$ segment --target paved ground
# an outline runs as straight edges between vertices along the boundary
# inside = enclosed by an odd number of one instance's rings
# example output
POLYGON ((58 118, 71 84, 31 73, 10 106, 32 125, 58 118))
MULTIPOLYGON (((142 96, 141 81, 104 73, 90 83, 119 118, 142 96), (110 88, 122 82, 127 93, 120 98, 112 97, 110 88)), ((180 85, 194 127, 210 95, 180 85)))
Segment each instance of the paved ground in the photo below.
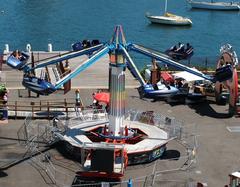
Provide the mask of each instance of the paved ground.
MULTIPOLYGON (((228 183, 228 174, 239 169, 240 155, 240 149, 239 145, 240 137, 240 133, 231 133, 225 128, 228 126, 235 126, 239 125, 239 118, 229 118, 225 115, 227 112, 227 106, 217 106, 214 104, 204 103, 192 106, 184 105, 172 105, 168 104, 163 101, 139 100, 136 89, 127 89, 127 107, 129 108, 138 109, 142 111, 153 110, 154 112, 175 117, 185 122, 186 128, 196 127, 196 131, 198 135, 197 142, 198 140, 197 160, 196 167, 188 172, 183 174, 181 172, 161 175, 157 180, 163 180, 163 178, 178 180, 182 178, 192 180, 200 181, 208 184, 208 186, 223 186, 228 183)), ((33 164, 30 164, 26 161, 0 173, 0 186, 50 186, 43 179, 41 172, 39 172, 33 164)), ((25 150, 18 145, 16 141, 5 140, 0 138, 0 160, 1 166, 19 157, 25 150)), ((137 178, 141 176, 151 174, 154 166, 154 162, 146 165, 128 167, 125 174, 125 179, 133 178, 137 178)), ((9 137, 16 138, 17 131, 23 122, 22 120, 9 120, 9 124, 0 126, 0 137, 9 137)), ((65 167, 61 166, 62 170, 70 176, 73 176, 74 171, 78 170, 79 166, 74 164, 73 161, 63 159, 59 153, 55 151, 51 151, 51 154, 56 155, 56 157, 64 160, 65 167), (66 169, 66 163, 71 163, 72 169, 66 169)), ((85 90, 81 90, 81 95, 84 99, 86 105, 92 103, 91 94, 94 90, 83 89, 85 90)), ((158 169, 160 170, 168 169, 178 163, 180 162, 172 161, 168 161, 168 162, 160 160, 157 165, 162 167, 158 169)), ((179 150, 182 155, 185 154, 176 142, 171 142, 168 147, 169 150, 179 150)), ((36 99, 50 99, 57 96, 50 96, 48 97, 41 97, 36 99)), ((74 93, 70 93, 63 97, 72 97, 74 93)), ((71 177, 64 180, 64 182, 70 183, 71 177)), ((155 183, 155 186, 159 186, 159 183, 155 183)), ((34 100, 35 98, 30 98, 34 100)))
MULTIPOLYGON (((198 133, 197 141, 198 145, 197 156, 197 162, 194 168, 186 172, 180 172, 163 174, 156 179, 161 180, 165 179, 172 180, 193 180, 200 181, 207 184, 212 187, 219 186, 223 186, 228 183, 228 174, 239 169, 240 159, 240 149, 239 145, 240 139, 240 133, 232 133, 227 130, 226 126, 239 126, 239 118, 227 117, 227 106, 218 106, 212 103, 204 103, 191 106, 182 104, 178 105, 172 105, 162 101, 140 100, 136 89, 127 89, 127 107, 143 111, 149 111, 149 110, 169 116, 172 116, 180 120, 184 121, 185 127, 190 133, 194 131, 198 133)), ((25 161, 11 168, 0 172, 0 186, 17 186, 21 187, 28 186, 53 186, 42 170, 31 162, 25 161)), ((11 162, 23 156, 26 149, 20 146, 17 141, 3 139, 3 137, 16 138, 18 130, 23 123, 23 120, 9 120, 9 124, 0 124, 0 166, 2 167, 6 164, 11 162)), ((87 71, 73 81, 73 86, 82 88, 80 93, 86 106, 92 104, 92 94, 94 90, 85 88, 97 88, 95 87, 103 88, 107 86, 107 76, 108 68, 99 65, 87 71)), ((74 91, 70 92, 66 95, 59 93, 47 97, 41 96, 38 98, 30 98, 24 97, 18 98, 17 90, 13 88, 22 88, 21 83, 22 72, 13 71, 5 66, 4 68, 6 75, 5 77, 7 86, 10 90, 10 94, 9 101, 19 100, 29 102, 29 101, 46 100, 69 98, 74 98, 74 91)), ((177 168, 181 161, 171 161, 157 160, 159 161, 144 165, 127 167, 124 180, 131 178, 135 179, 152 173, 154 166, 161 170, 169 169, 173 167, 177 168)), ((51 150, 50 152, 54 159, 54 167, 68 175, 58 176, 63 181, 62 184, 70 184, 75 171, 81 167, 77 163, 65 158, 56 150, 51 150)), ((175 142, 171 142, 168 146, 168 150, 179 152, 182 156, 186 154, 180 145, 175 142)), ((130 87, 139 85, 128 75, 130 81, 129 86, 130 87)), ((163 186, 163 183, 156 182, 155 186, 163 186)), ((140 186, 140 183, 135 184, 135 186, 140 186)), ((180 186, 179 184, 174 186, 180 186)))

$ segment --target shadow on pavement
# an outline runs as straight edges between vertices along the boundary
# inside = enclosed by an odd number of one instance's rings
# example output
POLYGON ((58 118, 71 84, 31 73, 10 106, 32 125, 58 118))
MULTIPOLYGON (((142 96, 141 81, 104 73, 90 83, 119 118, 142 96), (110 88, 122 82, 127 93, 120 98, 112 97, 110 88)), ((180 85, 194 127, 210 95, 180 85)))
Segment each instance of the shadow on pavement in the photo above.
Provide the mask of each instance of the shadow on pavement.
POLYGON ((164 160, 178 160, 179 159, 181 154, 180 153, 178 150, 166 150, 162 156, 161 159, 164 160))
POLYGON ((3 171, 0 171, 0 178, 7 177, 9 175, 3 171))
POLYGON ((196 112, 197 113, 203 116, 206 116, 216 118, 222 119, 223 118, 230 118, 233 116, 228 113, 220 113, 215 111, 209 104, 210 103, 200 103, 196 105, 189 105, 190 108, 195 110, 196 112))

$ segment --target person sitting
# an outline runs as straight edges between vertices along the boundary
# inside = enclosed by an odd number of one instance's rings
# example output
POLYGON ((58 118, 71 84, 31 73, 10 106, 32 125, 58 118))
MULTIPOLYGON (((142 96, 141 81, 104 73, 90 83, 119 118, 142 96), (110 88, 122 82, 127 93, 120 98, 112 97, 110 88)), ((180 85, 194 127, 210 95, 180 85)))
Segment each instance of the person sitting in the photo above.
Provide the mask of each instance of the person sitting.
POLYGON ((180 79, 178 80, 177 81, 177 85, 176 83, 177 88, 181 88, 183 85, 183 83, 181 79, 180 79))
POLYGON ((174 52, 177 50, 177 46, 176 45, 172 48, 172 52, 173 50, 174 52))
POLYGON ((22 56, 21 52, 17 50, 13 52, 13 56, 19 60, 21 60, 22 56))
POLYGON ((108 104, 106 104, 105 108, 106 112, 109 112, 110 108, 110 105, 108 104))
POLYGON ((98 101, 94 99, 93 102, 93 107, 96 109, 102 109, 102 105, 100 105, 98 101))

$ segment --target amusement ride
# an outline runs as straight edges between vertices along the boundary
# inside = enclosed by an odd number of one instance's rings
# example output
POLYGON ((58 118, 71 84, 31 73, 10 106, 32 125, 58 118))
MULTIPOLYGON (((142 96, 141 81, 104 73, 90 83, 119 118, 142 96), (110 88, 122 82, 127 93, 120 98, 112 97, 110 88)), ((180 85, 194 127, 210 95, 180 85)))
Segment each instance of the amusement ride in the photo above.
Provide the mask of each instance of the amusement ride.
MULTIPOLYGON (((222 47, 220 51, 220 62, 218 62, 216 71, 214 75, 205 74, 195 69, 182 64, 175 59, 162 52, 144 47, 144 46, 129 42, 126 42, 121 29, 117 29, 109 43, 100 43, 98 40, 79 42, 73 45, 74 50, 55 57, 44 59, 40 61, 36 65, 32 66, 28 61, 29 55, 23 52, 13 52, 7 60, 7 64, 15 69, 22 70, 24 73, 22 84, 31 91, 41 95, 47 95, 53 93, 60 88, 66 83, 73 78, 96 62, 102 57, 107 54, 111 54, 112 51, 116 50, 120 50, 126 60, 126 65, 130 71, 134 75, 141 85, 139 89, 140 95, 142 97, 150 98, 169 97, 175 97, 202 98, 201 94, 191 93, 186 90, 180 89, 173 85, 158 80, 158 82, 148 82, 143 78, 128 52, 133 51, 144 55, 150 58, 158 64, 163 64, 178 70, 187 72, 208 81, 212 83, 216 83, 215 92, 216 100, 217 102, 221 101, 223 88, 229 90, 230 98, 230 108, 235 108, 238 100, 238 81, 236 68, 238 65, 238 61, 236 53, 229 44, 222 47), (34 71, 38 69, 42 69, 54 64, 77 57, 88 54, 89 58, 81 63, 73 70, 69 73, 60 74, 54 84, 45 73, 41 74, 38 78, 35 74, 34 71), (120 42, 116 45, 115 41, 124 41, 120 42)), ((151 72, 152 77, 156 76, 159 77, 158 72, 151 72)))
POLYGON ((216 72, 214 76, 210 76, 181 64, 167 55, 155 50, 147 48, 143 46, 132 43, 127 43, 121 26, 116 26, 114 32, 113 36, 109 43, 95 43, 96 45, 86 47, 80 46, 78 51, 73 51, 66 53, 61 56, 43 60, 32 68, 28 62, 29 55, 23 52, 19 54, 15 51, 7 60, 7 65, 24 72, 23 80, 22 82, 25 87, 34 92, 43 95, 48 95, 53 93, 68 81, 77 76, 77 75, 96 62, 105 55, 109 53, 109 77, 110 105, 109 112, 102 118, 98 117, 91 121, 82 121, 67 128, 64 132, 54 131, 55 136, 81 151, 85 156, 80 157, 84 166, 84 171, 76 173, 85 180, 98 179, 120 180, 123 177, 125 168, 130 164, 136 164, 150 162, 160 157, 166 149, 166 144, 172 139, 167 132, 155 126, 143 123, 131 121, 125 118, 125 104, 126 100, 125 85, 125 71, 127 66, 140 82, 144 95, 155 97, 164 94, 176 94, 179 90, 172 86, 168 87, 163 85, 162 89, 155 89, 153 85, 146 82, 142 77, 127 51, 134 51, 166 64, 216 83, 216 92, 220 98, 222 89, 225 85, 230 91, 230 100, 231 109, 235 107, 238 96, 237 90, 237 76, 236 71, 237 59, 236 54, 229 45, 222 48, 222 57, 219 61, 216 72), (59 80, 54 85, 43 76, 38 77, 33 74, 34 70, 48 66, 66 60, 77 57, 82 55, 88 55, 89 59, 85 60, 73 70, 64 76, 60 76, 59 80), (100 161, 105 159, 105 162, 100 161))

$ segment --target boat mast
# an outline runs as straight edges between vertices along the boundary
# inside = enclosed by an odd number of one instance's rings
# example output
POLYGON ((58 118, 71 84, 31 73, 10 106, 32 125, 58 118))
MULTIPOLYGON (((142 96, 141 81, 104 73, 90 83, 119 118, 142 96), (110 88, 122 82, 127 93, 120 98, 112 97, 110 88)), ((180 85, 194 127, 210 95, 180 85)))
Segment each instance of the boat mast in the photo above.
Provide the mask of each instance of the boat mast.
POLYGON ((165 12, 163 13, 167 13, 167 0, 165 0, 165 12))

